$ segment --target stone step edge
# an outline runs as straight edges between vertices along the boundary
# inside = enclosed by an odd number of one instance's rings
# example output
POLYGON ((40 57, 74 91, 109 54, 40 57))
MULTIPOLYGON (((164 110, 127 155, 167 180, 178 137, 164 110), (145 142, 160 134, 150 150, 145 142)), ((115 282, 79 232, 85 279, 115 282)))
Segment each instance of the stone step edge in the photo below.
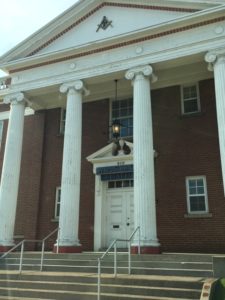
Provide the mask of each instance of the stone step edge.
MULTIPOLYGON (((125 284, 127 285, 114 284, 110 284, 102 283, 101 286, 104 287, 110 287, 125 288, 136 289, 159 290, 179 291, 194 292, 198 292, 202 290, 200 289, 194 289, 190 288, 190 289, 185 288, 169 287, 158 287, 150 286, 130 285, 125 284)), ((18 280, 1 280, 0 278, 0 282, 15 283, 20 283, 35 284, 43 284, 43 289, 45 284, 50 285, 56 284, 54 282, 48 281, 38 281, 18 280)), ((77 286, 90 286, 97 287, 97 283, 87 283, 67 282, 57 282, 57 285, 77 286)), ((16 287, 19 289, 21 288, 16 287)), ((29 290, 29 289, 30 288, 26 289, 29 290)))
MULTIPOLYGON (((25 270, 20 274, 18 270, 0 270, 0 276, 3 275, 11 275, 32 276, 47 276, 45 277, 51 276, 49 277, 55 276, 62 277, 60 276, 69 277, 93 277, 97 278, 97 273, 79 272, 73 272, 67 273, 69 272, 55 271, 29 271, 25 270)), ((193 277, 166 275, 152 275, 134 274, 128 275, 130 274, 117 274, 116 278, 119 279, 137 279, 142 280, 140 279, 153 280, 160 280, 165 281, 163 280, 172 281, 199 282, 199 281, 203 282, 207 279, 206 278, 191 276, 193 277)), ((110 274, 102 273, 100 278, 115 278, 113 274, 110 274)))
MULTIPOLYGON (((35 292, 40 293, 42 292, 51 294, 50 293, 56 294, 54 293, 61 294, 67 294, 91 296, 96 296, 97 298, 97 293, 83 292, 78 292, 74 291, 72 292, 64 291, 52 290, 48 290, 44 291, 39 289, 21 289, 15 288, 7 289, 9 288, 0 287, 0 291, 7 291, 7 290, 19 292, 19 291, 24 292, 35 292)), ((119 294, 120 298, 132 298, 137 299, 137 296, 138 296, 138 299, 159 300, 178 300, 178 298, 158 297, 154 296, 133 295, 125 294, 119 294)), ((109 297, 115 297, 115 299, 118 299, 118 294, 106 293, 101 293, 101 296, 109 297)), ((179 298, 179 300, 199 300, 197 299, 191 299, 179 298)), ((20 299, 25 299, 27 300, 27 298, 23 296, 24 297, 20 299)), ((48 300, 50 300, 49 297, 48 300)))

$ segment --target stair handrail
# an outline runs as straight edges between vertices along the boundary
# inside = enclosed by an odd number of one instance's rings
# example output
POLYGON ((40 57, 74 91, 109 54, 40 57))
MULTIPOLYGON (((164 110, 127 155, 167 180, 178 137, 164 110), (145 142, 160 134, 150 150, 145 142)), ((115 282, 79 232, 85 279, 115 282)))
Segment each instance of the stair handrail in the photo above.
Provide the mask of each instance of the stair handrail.
POLYGON ((1 255, 0 259, 2 259, 6 257, 7 255, 8 257, 8 253, 9 254, 19 247, 25 240, 20 241, 18 244, 17 244, 11 248, 6 252, 2 255, 1 255))
POLYGON ((40 271, 44 270, 43 269, 44 256, 45 248, 45 244, 46 240, 48 240, 56 231, 57 233, 56 249, 56 253, 58 254, 59 250, 59 237, 60 229, 61 228, 57 227, 44 238, 43 238, 41 242, 42 242, 41 260, 40 267, 40 271))
POLYGON ((23 262, 24 246, 25 243, 28 242, 40 242, 43 240, 35 240, 29 239, 31 240, 25 239, 21 241, 20 242, 10 249, 0 257, 0 259, 6 258, 8 255, 9 254, 19 247, 20 246, 21 246, 20 253, 19 272, 20 273, 22 272, 23 262))
POLYGON ((107 249, 99 259, 98 257, 98 280, 97 289, 98 287, 97 294, 97 300, 100 300, 101 298, 101 263, 105 257, 113 247, 114 249, 114 277, 118 276, 117 275, 117 242, 122 242, 120 241, 128 242, 128 272, 129 276, 131 273, 131 242, 137 231, 139 232, 138 239, 138 253, 140 256, 140 226, 137 226, 137 227, 131 234, 129 238, 130 239, 116 239, 111 243, 107 249))

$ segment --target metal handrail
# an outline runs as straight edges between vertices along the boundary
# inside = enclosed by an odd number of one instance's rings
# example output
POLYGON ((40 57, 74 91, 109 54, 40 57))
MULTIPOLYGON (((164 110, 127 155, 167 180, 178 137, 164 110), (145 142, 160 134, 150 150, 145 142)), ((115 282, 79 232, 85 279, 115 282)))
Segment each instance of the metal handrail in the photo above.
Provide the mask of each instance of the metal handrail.
POLYGON ((43 269, 44 256, 45 246, 45 241, 50 237, 56 232, 58 232, 57 239, 57 241, 56 246, 57 244, 56 251, 57 255, 59 251, 59 235, 60 229, 58 226, 57 228, 47 235, 42 241, 42 249, 41 256, 40 271, 44 270, 43 269))
POLYGON ((114 240, 100 258, 98 258, 98 282, 97 286, 98 286, 97 296, 97 300, 100 300, 101 298, 101 263, 104 258, 109 252, 113 247, 114 249, 114 277, 118 276, 117 275, 117 242, 122 242, 120 241, 128 242, 128 274, 131 274, 131 242, 133 239, 133 238, 137 231, 139 231, 138 240, 138 253, 140 256, 140 226, 138 226, 132 233, 129 238, 130 239, 118 239, 114 240))
POLYGON ((42 245, 41 259, 40 266, 40 271, 42 271, 43 267, 44 255, 45 241, 50 237, 56 232, 58 232, 57 243, 57 252, 58 254, 59 244, 59 233, 60 229, 59 227, 55 229, 44 238, 45 239, 39 240, 27 240, 25 239, 21 241, 5 253, 0 257, 0 259, 2 259, 6 257, 12 252, 20 246, 21 246, 20 252, 20 256, 19 271, 21 274, 22 270, 23 264, 24 246, 26 242, 40 243, 41 241, 42 245))

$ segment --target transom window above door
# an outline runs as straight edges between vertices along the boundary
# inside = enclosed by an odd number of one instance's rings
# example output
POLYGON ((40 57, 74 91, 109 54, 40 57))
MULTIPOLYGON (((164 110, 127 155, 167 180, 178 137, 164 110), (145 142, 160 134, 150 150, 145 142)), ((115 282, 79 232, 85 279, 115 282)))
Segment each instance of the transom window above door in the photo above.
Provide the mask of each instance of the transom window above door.
POLYGON ((111 102, 111 122, 115 121, 115 120, 119 121, 122 126, 121 129, 120 136, 123 137, 133 137, 133 99, 124 99, 122 100, 115 100, 111 102))

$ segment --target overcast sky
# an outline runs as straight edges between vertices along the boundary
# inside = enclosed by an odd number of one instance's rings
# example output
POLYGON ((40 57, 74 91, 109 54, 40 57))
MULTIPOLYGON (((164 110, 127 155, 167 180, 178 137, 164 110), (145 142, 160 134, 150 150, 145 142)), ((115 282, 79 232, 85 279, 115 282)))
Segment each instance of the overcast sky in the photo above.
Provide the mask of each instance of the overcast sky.
MULTIPOLYGON (((23 40, 54 18, 68 8, 77 2, 79 0, 5 0, 7 1, 2 0, 0 7, 0 56, 9 50, 23 40)), ((2 74, 0 72, 0 77, 2 74)))

